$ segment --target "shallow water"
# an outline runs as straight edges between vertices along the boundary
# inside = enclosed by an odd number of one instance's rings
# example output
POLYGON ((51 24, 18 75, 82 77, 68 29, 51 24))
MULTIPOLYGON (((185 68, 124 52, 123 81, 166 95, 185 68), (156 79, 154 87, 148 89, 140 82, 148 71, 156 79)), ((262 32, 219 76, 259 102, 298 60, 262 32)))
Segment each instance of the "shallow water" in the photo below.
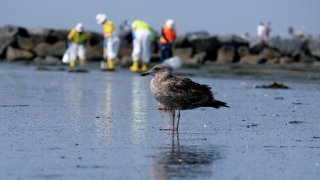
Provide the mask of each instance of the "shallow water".
POLYGON ((298 179, 320 179, 320 116, 319 105, 320 85, 304 83, 285 82, 291 89, 285 90, 257 89, 253 86, 271 82, 245 79, 230 79, 191 77, 194 81, 211 85, 217 99, 228 102, 231 108, 217 109, 201 108, 181 112, 180 134, 158 130, 170 127, 170 114, 157 110, 157 103, 149 89, 150 77, 141 77, 124 69, 114 72, 102 72, 92 69, 87 73, 70 73, 63 71, 36 71, 35 67, 12 64, 0 64, 0 179, 298 179))

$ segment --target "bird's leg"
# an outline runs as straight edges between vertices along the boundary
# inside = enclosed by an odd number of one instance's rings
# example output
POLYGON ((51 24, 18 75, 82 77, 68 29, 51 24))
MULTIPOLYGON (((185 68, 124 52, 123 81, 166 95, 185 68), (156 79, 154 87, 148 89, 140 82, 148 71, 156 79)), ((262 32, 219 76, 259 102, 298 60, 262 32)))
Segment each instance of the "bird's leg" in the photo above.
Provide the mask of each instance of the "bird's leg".
POLYGON ((177 121, 177 129, 176 129, 178 132, 179 126, 180 114, 180 110, 178 110, 177 121))
POLYGON ((175 128, 175 110, 171 110, 172 112, 172 129, 174 132, 175 128))

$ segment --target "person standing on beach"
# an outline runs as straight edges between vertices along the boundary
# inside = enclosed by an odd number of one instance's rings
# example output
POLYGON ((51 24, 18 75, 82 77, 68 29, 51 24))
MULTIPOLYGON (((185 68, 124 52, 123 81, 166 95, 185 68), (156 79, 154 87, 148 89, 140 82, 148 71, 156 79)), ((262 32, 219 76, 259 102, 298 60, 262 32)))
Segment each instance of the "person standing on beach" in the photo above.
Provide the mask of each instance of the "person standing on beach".
POLYGON ((74 68, 76 64, 76 60, 79 59, 79 62, 80 66, 84 66, 85 64, 85 54, 87 39, 87 35, 85 31, 84 33, 84 27, 82 23, 78 23, 69 33, 67 38, 69 42, 68 43, 68 48, 70 48, 70 60, 69 64, 71 68, 74 68))
POLYGON ((271 30, 271 24, 272 23, 268 22, 264 25, 263 32, 262 36, 264 41, 264 42, 268 42, 271 30))
POLYGON ((143 61, 142 62, 140 71, 144 71, 143 72, 148 70, 148 64, 150 60, 151 56, 151 43, 154 39, 154 34, 152 29, 150 25, 147 23, 143 21, 139 20, 134 20, 131 26, 131 27, 133 38, 133 48, 132 57, 133 63, 130 69, 133 72, 138 72, 139 70, 139 61, 143 61))
POLYGON ((120 45, 120 41, 119 37, 115 34, 116 27, 112 21, 111 20, 107 20, 107 15, 105 14, 100 13, 96 15, 96 21, 98 25, 102 25, 105 39, 103 46, 103 55, 104 59, 107 59, 107 65, 105 61, 106 60, 101 61, 100 67, 102 70, 106 69, 112 71, 116 70, 116 62, 118 58, 118 53, 120 45))
POLYGON ((173 19, 168 19, 161 29, 161 36, 159 41, 160 45, 160 49, 161 53, 160 61, 161 63, 170 58, 173 56, 173 43, 176 38, 176 33, 175 24, 173 19))
POLYGON ((262 39, 264 31, 264 23, 260 22, 262 23, 258 24, 256 31, 257 31, 257 36, 262 39))

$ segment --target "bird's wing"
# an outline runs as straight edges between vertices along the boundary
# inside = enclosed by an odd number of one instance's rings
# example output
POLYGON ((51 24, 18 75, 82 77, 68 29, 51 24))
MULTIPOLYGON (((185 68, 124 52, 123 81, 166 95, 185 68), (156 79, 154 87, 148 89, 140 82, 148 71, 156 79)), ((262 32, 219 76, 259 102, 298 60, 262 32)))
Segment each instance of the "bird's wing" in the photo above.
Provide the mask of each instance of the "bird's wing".
POLYGON ((213 96, 209 86, 196 83, 191 80, 187 78, 181 78, 173 77, 171 81, 169 81, 169 86, 166 86, 169 88, 169 92, 171 92, 172 99, 175 99, 190 104, 200 104, 206 102, 211 99, 213 99, 213 96))

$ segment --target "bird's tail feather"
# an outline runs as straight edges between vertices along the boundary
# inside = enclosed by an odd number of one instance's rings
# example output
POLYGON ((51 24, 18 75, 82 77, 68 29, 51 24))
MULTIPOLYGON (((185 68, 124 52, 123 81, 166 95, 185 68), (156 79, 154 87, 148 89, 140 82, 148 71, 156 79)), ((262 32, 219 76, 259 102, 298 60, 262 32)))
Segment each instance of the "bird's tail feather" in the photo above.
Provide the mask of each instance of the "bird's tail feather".
POLYGON ((217 100, 216 100, 211 103, 211 107, 217 108, 224 107, 229 107, 227 104, 227 103, 217 100))

